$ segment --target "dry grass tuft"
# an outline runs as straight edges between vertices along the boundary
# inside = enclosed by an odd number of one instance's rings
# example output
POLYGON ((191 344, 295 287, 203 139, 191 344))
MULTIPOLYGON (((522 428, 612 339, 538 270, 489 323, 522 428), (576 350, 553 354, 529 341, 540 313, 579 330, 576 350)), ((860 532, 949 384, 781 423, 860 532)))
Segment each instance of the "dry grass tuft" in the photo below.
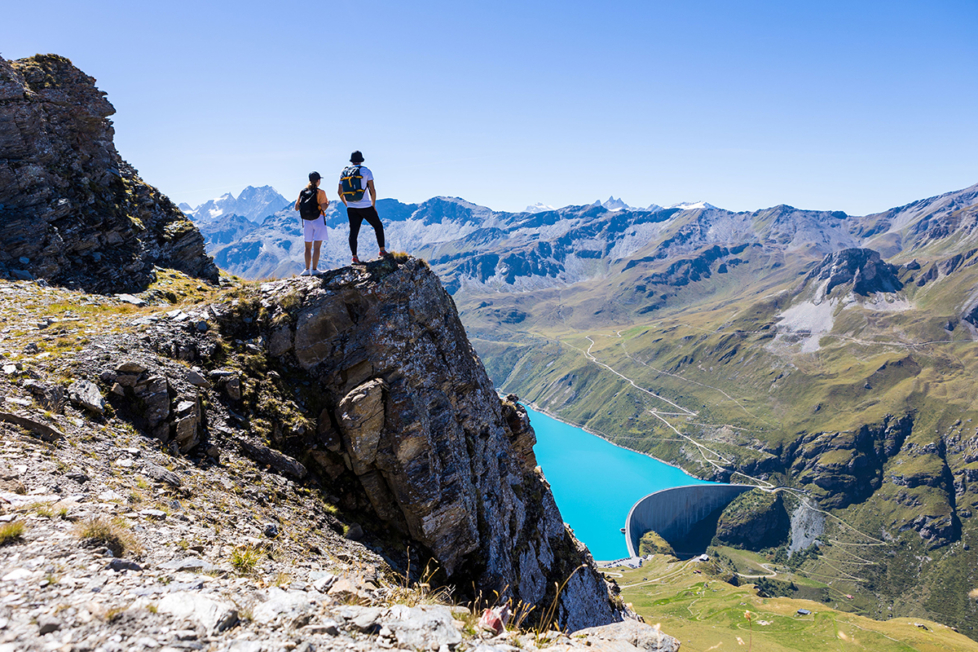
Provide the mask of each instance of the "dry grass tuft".
POLYGON ((8 545, 17 541, 21 538, 25 529, 24 521, 15 521, 0 526, 0 546, 8 545))
POLYGON ((95 517, 83 521, 76 529, 75 533, 87 546, 105 546, 117 557, 128 551, 133 554, 141 553, 141 547, 131 532, 129 532, 125 523, 117 520, 111 520, 101 517, 95 517))
POLYGON ((245 546, 243 547, 235 548, 230 559, 232 566, 241 574, 249 574, 253 572, 262 555, 262 550, 251 546, 245 546))

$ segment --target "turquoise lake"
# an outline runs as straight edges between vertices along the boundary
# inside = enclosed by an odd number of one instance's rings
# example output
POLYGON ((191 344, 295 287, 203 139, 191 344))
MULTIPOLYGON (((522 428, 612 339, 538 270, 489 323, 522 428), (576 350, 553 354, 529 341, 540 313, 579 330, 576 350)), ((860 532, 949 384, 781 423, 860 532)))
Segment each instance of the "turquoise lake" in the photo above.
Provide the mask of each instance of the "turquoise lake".
POLYGON ((693 477, 676 468, 639 453, 618 447, 581 429, 564 423, 526 407, 537 438, 536 457, 551 487, 564 521, 572 527, 577 537, 587 545, 596 560, 611 560, 627 556, 625 537, 620 531, 633 504, 646 495, 666 488, 707 482, 693 477))

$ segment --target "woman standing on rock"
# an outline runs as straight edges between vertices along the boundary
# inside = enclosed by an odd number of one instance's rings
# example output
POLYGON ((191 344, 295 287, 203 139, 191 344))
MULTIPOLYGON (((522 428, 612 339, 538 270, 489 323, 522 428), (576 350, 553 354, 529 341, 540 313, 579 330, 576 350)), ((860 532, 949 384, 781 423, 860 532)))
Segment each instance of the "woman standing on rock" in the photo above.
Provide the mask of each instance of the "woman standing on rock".
POLYGON ((328 239, 328 230, 325 223, 325 212, 329 205, 329 201, 325 192, 319 188, 321 177, 318 172, 314 171, 309 174, 309 183, 305 189, 301 191, 295 206, 295 210, 299 211, 304 232, 305 250, 305 269, 299 276, 319 275, 318 265, 322 241, 328 239))

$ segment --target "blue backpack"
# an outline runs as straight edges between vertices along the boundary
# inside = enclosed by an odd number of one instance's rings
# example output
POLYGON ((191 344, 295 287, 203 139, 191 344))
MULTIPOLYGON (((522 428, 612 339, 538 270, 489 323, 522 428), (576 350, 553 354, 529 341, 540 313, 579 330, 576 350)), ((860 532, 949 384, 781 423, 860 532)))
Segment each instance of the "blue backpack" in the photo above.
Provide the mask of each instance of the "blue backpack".
POLYGON ((359 201, 363 198, 365 190, 362 182, 361 167, 359 164, 345 167, 341 175, 342 194, 346 201, 359 201))

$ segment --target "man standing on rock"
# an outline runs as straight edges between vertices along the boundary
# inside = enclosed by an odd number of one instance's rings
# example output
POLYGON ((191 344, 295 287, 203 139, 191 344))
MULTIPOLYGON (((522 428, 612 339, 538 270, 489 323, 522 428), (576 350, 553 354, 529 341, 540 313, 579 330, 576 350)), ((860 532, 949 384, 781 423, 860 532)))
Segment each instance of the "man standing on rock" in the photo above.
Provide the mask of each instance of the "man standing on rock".
POLYGON ((326 193, 319 186, 321 182, 321 176, 318 172, 314 171, 309 174, 309 183, 305 189, 301 191, 295 206, 295 210, 299 211, 304 232, 305 248, 305 269, 299 276, 319 275, 318 265, 322 241, 328 239, 328 231, 325 221, 325 212, 328 207, 329 203, 326 193))
POLYGON ((375 230, 380 256, 384 257, 389 255, 385 248, 384 229, 376 210, 376 193, 373 174, 369 169, 362 165, 364 158, 360 151, 353 151, 350 160, 351 164, 342 171, 338 189, 339 195, 347 209, 350 228, 349 243, 352 255, 352 264, 360 263, 357 254, 359 229, 365 219, 375 230), (364 195, 369 191, 369 199, 364 195))

